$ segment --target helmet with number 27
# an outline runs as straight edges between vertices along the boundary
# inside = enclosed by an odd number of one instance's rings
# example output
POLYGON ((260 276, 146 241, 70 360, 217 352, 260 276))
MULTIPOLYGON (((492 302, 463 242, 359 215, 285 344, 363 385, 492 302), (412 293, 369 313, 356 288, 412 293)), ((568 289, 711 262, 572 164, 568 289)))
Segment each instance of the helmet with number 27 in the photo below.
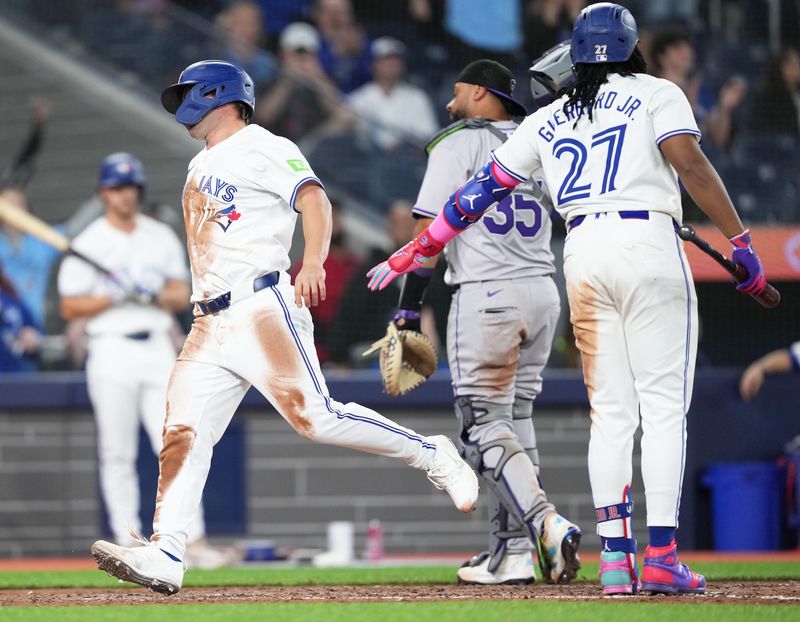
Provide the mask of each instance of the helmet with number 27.
POLYGON ((623 62, 629 59, 639 39, 636 23, 630 11, 620 5, 611 3, 598 3, 583 9, 575 21, 572 33, 571 55, 573 63, 604 63, 623 62))

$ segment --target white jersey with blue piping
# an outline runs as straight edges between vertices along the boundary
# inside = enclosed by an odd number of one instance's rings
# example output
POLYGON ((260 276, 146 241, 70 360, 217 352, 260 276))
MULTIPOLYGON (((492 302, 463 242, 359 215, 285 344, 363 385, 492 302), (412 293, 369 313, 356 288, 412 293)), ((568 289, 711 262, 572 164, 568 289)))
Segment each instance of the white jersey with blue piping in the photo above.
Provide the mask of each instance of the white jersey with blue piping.
MULTIPOLYGON (((450 285, 458 285, 469 282, 524 278, 555 273, 554 257, 550 248, 551 224, 549 213, 552 205, 541 186, 542 181, 526 178, 527 182, 519 185, 511 196, 501 202, 461 235, 448 242, 445 249, 448 266, 445 281, 450 285)), ((502 144, 501 138, 488 129, 469 122, 462 126, 455 125, 444 131, 430 143, 428 165, 413 211, 416 216, 434 218, 442 209, 451 195, 469 178, 487 162, 493 150, 502 144)), ((519 126, 512 121, 491 122, 493 128, 510 136, 519 126)))
POLYGON ((522 181, 541 167, 556 209, 567 222, 577 216, 605 212, 648 210, 667 213, 679 223, 682 219, 680 193, 676 172, 658 148, 663 141, 675 135, 690 134, 700 139, 701 134, 686 96, 675 83, 643 74, 624 77, 613 73, 600 88, 592 112, 592 123, 585 110, 578 123, 573 109, 563 110, 567 98, 563 97, 526 118, 514 135, 494 152, 493 159, 505 172, 522 181))
POLYGON ((213 298, 268 272, 286 270, 290 267, 289 251, 296 222, 295 199, 300 188, 309 183, 322 185, 295 144, 256 125, 249 125, 211 148, 202 150, 190 163, 182 200, 192 275, 192 302, 213 298))

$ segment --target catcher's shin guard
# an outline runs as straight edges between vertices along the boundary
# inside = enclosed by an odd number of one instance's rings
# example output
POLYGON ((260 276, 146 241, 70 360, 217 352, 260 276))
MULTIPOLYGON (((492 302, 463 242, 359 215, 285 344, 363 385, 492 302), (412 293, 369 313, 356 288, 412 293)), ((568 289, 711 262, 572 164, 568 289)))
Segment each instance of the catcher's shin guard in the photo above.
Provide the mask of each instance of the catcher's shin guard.
MULTIPOLYGON (((501 438, 480 444, 470 441, 470 430, 479 425, 503 418, 502 416, 494 416, 486 409, 476 405, 470 398, 462 397, 456 400, 456 413, 461 425, 459 437, 459 448, 465 459, 485 481, 500 503, 519 525, 521 530, 525 533, 532 543, 536 543, 544 521, 547 515, 555 509, 547 501, 542 493, 534 504, 530 507, 518 498, 504 473, 509 461, 515 456, 526 453, 517 440, 512 438, 501 438), (486 463, 486 454, 495 448, 501 452, 493 467, 486 463)), ((506 524, 500 531, 508 529, 506 524)))

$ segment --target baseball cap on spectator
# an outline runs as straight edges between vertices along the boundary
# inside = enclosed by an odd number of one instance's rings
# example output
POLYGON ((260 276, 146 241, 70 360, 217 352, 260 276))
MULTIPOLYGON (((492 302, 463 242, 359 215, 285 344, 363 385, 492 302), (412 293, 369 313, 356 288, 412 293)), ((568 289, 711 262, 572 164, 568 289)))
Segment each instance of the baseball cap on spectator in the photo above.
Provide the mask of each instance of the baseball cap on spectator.
POLYGON ((398 56, 405 57, 407 49, 404 43, 397 39, 392 37, 385 36, 374 40, 370 49, 373 59, 380 59, 392 56, 398 56))
POLYGON ((303 52, 314 53, 318 52, 320 45, 320 38, 318 32, 314 26, 303 22, 295 22, 287 26, 282 32, 280 36, 280 48, 296 52, 303 52))
POLYGON ((512 72, 503 65, 493 60, 481 59, 468 64, 454 81, 481 86, 485 88, 499 98, 504 104, 509 114, 516 116, 527 116, 527 109, 512 97, 516 81, 512 72))

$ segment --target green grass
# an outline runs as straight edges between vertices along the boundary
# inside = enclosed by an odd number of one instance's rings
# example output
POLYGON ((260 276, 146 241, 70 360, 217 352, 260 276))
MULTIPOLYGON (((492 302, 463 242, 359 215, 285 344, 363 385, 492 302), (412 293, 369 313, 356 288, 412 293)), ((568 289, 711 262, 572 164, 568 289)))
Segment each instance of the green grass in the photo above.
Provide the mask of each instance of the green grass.
MULTIPOLYGON (((455 583, 455 566, 348 568, 317 569, 313 568, 228 568, 210 571, 194 570, 187 572, 183 586, 241 586, 274 585, 351 584, 435 584, 455 583)), ((0 572, 0 589, 67 588, 102 588, 129 587, 97 570, 74 570, 49 572, 0 572)), ((692 564, 692 568, 706 575, 708 580, 800 580, 800 564, 791 562, 750 562, 746 563, 702 563, 692 564)), ((597 581, 597 564, 586 563, 577 580, 584 581, 597 581)))
POLYGON ((56 607, 38 608, 34 607, 0 608, 0 622, 105 622, 144 622, 166 620, 170 622, 247 622, 251 620, 274 622, 358 622, 421 622, 432 620, 439 622, 456 621, 497 622, 545 620, 549 622, 596 622, 600 620, 644 620, 648 622, 667 622, 701 620, 705 622, 751 622, 755 620, 797 620, 797 609, 792 606, 700 604, 695 605, 608 602, 585 603, 517 601, 459 602, 359 603, 264 603, 221 605, 216 604, 194 605, 158 605, 102 607, 94 606, 56 607))

